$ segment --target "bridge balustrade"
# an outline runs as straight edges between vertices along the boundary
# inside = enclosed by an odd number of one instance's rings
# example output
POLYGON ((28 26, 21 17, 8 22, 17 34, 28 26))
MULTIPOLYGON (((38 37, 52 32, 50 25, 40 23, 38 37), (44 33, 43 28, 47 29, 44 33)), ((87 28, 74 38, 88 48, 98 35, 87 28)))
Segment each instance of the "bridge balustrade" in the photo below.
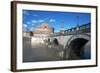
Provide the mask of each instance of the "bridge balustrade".
POLYGON ((67 30, 65 30, 65 34, 68 35, 77 34, 86 33, 90 32, 91 28, 90 29, 90 24, 87 24, 77 27, 72 28, 67 30))

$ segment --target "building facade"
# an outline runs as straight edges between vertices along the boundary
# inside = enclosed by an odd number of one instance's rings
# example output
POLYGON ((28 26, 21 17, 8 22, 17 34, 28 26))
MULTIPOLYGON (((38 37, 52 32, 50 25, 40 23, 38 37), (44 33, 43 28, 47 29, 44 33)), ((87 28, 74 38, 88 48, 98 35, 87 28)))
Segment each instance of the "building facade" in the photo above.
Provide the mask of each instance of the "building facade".
POLYGON ((47 41, 50 37, 50 35, 54 34, 54 28, 50 27, 48 23, 42 23, 44 24, 40 24, 42 25, 38 27, 31 33, 33 33, 32 37, 32 41, 30 41, 34 44, 35 43, 45 43, 45 41, 47 41))

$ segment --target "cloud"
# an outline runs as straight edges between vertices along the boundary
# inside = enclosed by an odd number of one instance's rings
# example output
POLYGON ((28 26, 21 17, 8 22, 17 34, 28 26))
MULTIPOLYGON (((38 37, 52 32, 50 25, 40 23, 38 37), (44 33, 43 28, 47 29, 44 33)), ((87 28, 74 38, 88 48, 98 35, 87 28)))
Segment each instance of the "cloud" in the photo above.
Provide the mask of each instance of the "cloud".
POLYGON ((26 22, 27 24, 31 24, 31 22, 26 22))
POLYGON ((38 20, 39 23, 40 21, 40 23, 45 21, 43 20, 38 20))
POLYGON ((51 22, 55 22, 57 20, 53 19, 48 20, 51 22))
POLYGON ((34 29, 34 27, 32 27, 31 26, 30 31, 33 31, 34 29))
POLYGON ((26 29, 28 26, 27 24, 23 24, 26 29))
POLYGON ((37 21, 36 20, 32 20, 32 23, 37 23, 37 21))
POLYGON ((36 25, 34 24, 32 23, 32 25, 36 25))
POLYGON ((34 25, 37 23, 41 23, 45 21, 46 20, 39 19, 41 20, 33 20, 32 19, 31 24, 34 25))

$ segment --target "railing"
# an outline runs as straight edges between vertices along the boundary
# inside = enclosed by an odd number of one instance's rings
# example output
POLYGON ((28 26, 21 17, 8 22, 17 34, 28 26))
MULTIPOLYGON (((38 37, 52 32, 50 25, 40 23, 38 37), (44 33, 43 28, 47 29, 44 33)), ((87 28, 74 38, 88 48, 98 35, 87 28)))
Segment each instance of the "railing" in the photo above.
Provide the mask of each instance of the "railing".
POLYGON ((53 34, 52 37, 54 36, 67 35, 82 34, 85 33, 89 33, 91 30, 91 24, 89 23, 87 24, 86 24, 76 27, 66 30, 62 33, 63 32, 58 32, 53 34))
POLYGON ((86 24, 76 27, 66 30, 65 30, 64 34, 70 35, 73 34, 78 34, 85 33, 89 33, 91 30, 91 26, 89 22, 88 24, 86 24))

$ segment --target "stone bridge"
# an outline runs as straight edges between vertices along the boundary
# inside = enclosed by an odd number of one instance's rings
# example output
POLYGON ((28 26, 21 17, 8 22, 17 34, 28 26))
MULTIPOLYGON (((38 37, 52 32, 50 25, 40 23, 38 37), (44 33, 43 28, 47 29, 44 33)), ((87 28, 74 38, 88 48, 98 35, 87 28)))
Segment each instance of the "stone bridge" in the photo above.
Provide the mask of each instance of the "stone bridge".
POLYGON ((57 33, 53 35, 52 36, 51 40, 54 41, 52 40, 57 39, 59 44, 63 45, 64 49, 64 51, 62 53, 63 59, 72 59, 76 58, 74 59, 82 57, 83 59, 83 57, 88 58, 90 58, 90 50, 91 46, 90 48, 91 43, 91 39, 90 26, 91 25, 87 24, 85 25, 79 26, 81 27, 72 28, 61 33, 57 33))

